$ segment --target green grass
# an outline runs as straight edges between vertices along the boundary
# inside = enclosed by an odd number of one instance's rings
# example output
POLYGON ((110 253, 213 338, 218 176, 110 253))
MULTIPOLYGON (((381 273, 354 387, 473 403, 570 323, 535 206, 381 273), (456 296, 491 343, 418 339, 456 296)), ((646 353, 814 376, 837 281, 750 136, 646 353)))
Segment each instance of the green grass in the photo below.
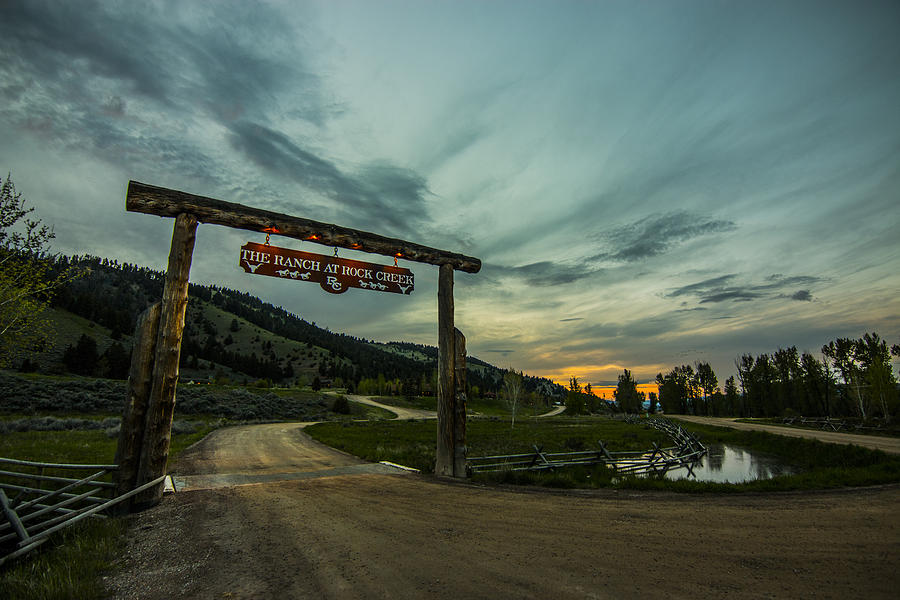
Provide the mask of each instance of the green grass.
MULTIPOLYGON (((467 401, 467 412, 470 414, 504 418, 508 420, 511 418, 511 413, 504 400, 499 399, 481 398, 472 398, 467 401)), ((520 406, 517 407, 516 421, 518 425, 519 419, 549 411, 545 408, 538 408, 536 412, 530 407, 520 406)))
MULTIPOLYGON (((266 354, 263 346, 270 343, 273 354, 280 358, 291 357, 295 377, 303 375, 309 382, 317 375, 317 364, 332 357, 328 351, 318 346, 309 346, 305 343, 286 338, 251 323, 204 300, 192 297, 189 311, 193 314, 201 314, 215 325, 218 332, 217 337, 221 340, 230 335, 234 342, 227 347, 231 351, 246 355, 254 353, 258 356, 266 354), (230 325, 233 319, 238 322, 238 331, 231 331, 230 325)), ((254 379, 241 373, 231 372, 234 381, 246 381, 251 384, 254 379)), ((215 369, 198 370, 198 374, 212 375, 215 369)), ((346 359, 336 359, 343 363, 346 359)))
POLYGON ((71 431, 43 431, 11 432, 0 437, 0 457, 45 462, 67 463, 112 464, 114 459, 117 439, 108 437, 103 430, 92 430, 84 431, 75 430, 71 431))
POLYGON ((782 436, 763 432, 744 431, 682 422, 682 426, 698 435, 705 444, 726 444, 773 456, 797 471, 793 474, 735 484, 697 481, 688 479, 674 480, 633 477, 619 479, 603 467, 562 471, 555 473, 503 473, 492 475, 485 474, 485 479, 509 483, 578 488, 610 487, 623 489, 660 490, 695 493, 768 492, 823 489, 850 486, 875 485, 900 482, 900 458, 883 452, 850 445, 831 444, 814 440, 782 436))
MULTIPOLYGON (((795 474, 737 484, 680 480, 676 481, 645 478, 617 478, 602 465, 557 470, 553 472, 506 472, 477 474, 474 479, 488 482, 568 488, 588 488, 609 487, 631 489, 658 489, 683 492, 733 492, 807 490, 882 484, 900 482, 900 457, 855 446, 847 446, 757 432, 746 432, 725 428, 685 424, 707 444, 723 443, 774 456, 795 469, 795 474)), ((511 431, 508 421, 490 420, 469 420, 467 432, 469 456, 499 455, 531 452, 535 443, 548 452, 595 449, 600 438, 611 451, 648 450, 654 442, 667 443, 658 431, 602 418, 555 418, 545 420, 522 420, 511 431)), ((308 433, 324 443, 371 461, 387 460, 419 469, 427 473, 433 472, 436 431, 435 421, 409 421, 374 423, 325 423, 306 428, 308 433)))
POLYGON ((640 477, 616 478, 604 467, 562 470, 556 472, 483 474, 482 479, 507 483, 573 488, 588 488, 607 487, 644 490, 664 490, 694 493, 768 492, 823 489, 850 486, 875 485, 900 482, 900 458, 883 452, 850 445, 831 444, 815 440, 775 435, 765 432, 746 431, 681 422, 684 427, 698 435, 704 444, 725 444, 772 456, 795 470, 794 474, 735 484, 699 481, 687 479, 671 480, 640 477))
MULTIPOLYGON (((113 464, 118 438, 109 438, 103 430, 42 431, 12 432, 0 436, 0 457, 41 462, 100 464, 113 464)), ((172 434, 169 457, 172 461, 185 448, 206 436, 216 426, 212 423, 207 423, 192 434, 172 434)))
POLYGON ((25 556, 0 567, 0 586, 4 598, 24 600, 87 600, 105 597, 102 575, 110 570, 114 560, 124 546, 125 521, 117 518, 88 519, 59 532, 45 545, 25 556))
MULTIPOLYGON (((116 518, 88 519, 51 537, 44 545, 24 556, 0 567, 0 587, 6 591, 6 597, 28 599, 99 598, 103 596, 102 574, 109 569, 111 561, 123 545, 124 520, 116 518)), ((42 462, 112 464, 114 457, 117 440, 107 437, 103 431, 31 431, 10 433, 0 436, 0 456, 42 462)))
MULTIPOLYGON (((474 419, 467 423, 467 443, 470 456, 481 456, 533 452, 533 445, 537 445, 547 452, 596 449, 598 440, 602 439, 609 449, 616 451, 639 450, 651 447, 653 441, 664 443, 665 439, 658 431, 631 426, 622 422, 605 419, 575 419, 519 420, 513 429, 508 421, 474 419)), ((323 443, 371 461, 387 460, 429 472, 433 471, 436 439, 436 421, 392 421, 373 423, 322 423, 305 428, 308 433, 323 443)))
MULTIPOLYGON (((124 546, 125 519, 111 517, 104 519, 90 518, 63 530, 54 535, 41 547, 0 567, 0 589, 4 592, 0 597, 14 599, 85 599, 102 598, 105 594, 102 578, 124 546)), ((98 464, 113 464, 118 438, 109 438, 102 430, 77 431, 36 431, 7 433, 0 437, 0 456, 42 462, 98 464)), ((182 450, 208 434, 216 426, 211 421, 191 434, 173 434, 170 449, 170 461, 174 459, 182 450)), ((71 472, 55 473, 49 470, 45 474, 71 476, 71 472)))

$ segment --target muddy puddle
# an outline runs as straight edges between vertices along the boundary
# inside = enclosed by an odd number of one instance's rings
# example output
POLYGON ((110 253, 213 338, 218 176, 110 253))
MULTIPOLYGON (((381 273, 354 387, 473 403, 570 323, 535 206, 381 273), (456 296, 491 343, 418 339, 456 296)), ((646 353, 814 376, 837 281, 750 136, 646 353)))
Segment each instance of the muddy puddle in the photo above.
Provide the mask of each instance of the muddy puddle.
POLYGON ((709 453, 693 466, 693 475, 685 468, 674 470, 666 473, 665 477, 672 480, 685 478, 701 481, 739 483, 756 480, 767 479, 780 475, 794 473, 795 471, 775 458, 746 450, 742 448, 726 445, 710 445, 709 453))

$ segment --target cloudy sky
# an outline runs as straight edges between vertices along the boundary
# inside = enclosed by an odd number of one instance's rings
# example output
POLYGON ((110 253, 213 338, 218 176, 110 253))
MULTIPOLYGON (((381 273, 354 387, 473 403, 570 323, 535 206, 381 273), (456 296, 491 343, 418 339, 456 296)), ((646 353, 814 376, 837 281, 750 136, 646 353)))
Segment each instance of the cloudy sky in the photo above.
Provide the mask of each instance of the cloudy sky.
MULTIPOLYGON (((124 211, 124 195, 130 179, 382 234, 478 257, 485 265, 479 274, 456 274, 457 325, 467 336, 471 355, 564 382, 572 374, 595 384, 613 380, 626 367, 644 381, 679 364, 709 361, 724 382, 739 354, 770 352, 787 345, 813 351, 837 337, 874 332, 900 343, 900 5, 895 1, 540 1, 114 2, 5 0, 0 30, 0 166, 57 232, 57 251, 87 253, 164 269, 173 221, 124 211)), ((314 285, 248 276, 237 266, 240 245, 264 236, 206 224, 199 229, 191 280, 251 291, 324 327, 368 338, 436 344, 436 268, 412 262, 417 291, 408 297, 355 290, 333 297, 314 285)), ((273 237, 280 246, 330 254, 328 247, 273 237)), ((341 256, 389 264, 390 259, 341 250, 341 256)))

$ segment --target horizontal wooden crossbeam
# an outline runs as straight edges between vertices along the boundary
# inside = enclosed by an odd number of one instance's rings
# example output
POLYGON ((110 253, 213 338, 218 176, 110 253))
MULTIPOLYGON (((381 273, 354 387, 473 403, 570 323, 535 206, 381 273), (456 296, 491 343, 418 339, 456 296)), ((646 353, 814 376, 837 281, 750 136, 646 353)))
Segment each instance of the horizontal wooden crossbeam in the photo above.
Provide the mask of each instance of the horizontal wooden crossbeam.
POLYGON ((473 273, 480 271, 481 263, 479 259, 432 248, 406 241, 357 230, 269 211, 133 181, 129 181, 125 207, 129 211, 174 218, 183 213, 191 214, 200 222, 265 233, 269 233, 317 243, 333 247, 339 247, 400 258, 439 266, 446 264, 457 270, 473 273))

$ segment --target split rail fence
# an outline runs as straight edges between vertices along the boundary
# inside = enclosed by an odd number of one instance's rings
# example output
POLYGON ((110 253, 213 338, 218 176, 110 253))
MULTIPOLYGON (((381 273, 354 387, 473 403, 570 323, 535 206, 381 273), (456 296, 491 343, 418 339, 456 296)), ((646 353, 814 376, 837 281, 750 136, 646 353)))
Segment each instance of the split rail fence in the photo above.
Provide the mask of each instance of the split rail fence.
POLYGON ((121 495, 115 496, 116 483, 104 480, 107 474, 118 469, 116 465, 59 464, 0 458, 0 507, 2 514, 0 521, 0 564, 29 552, 43 543, 49 536, 90 516, 99 516, 121 502, 164 481, 165 475, 121 495), (60 476, 59 472, 72 473, 72 477, 60 476))
POLYGON ((533 446, 535 452, 522 454, 475 457, 469 457, 467 466, 470 473, 505 471, 540 471, 578 466, 603 464, 612 469, 619 475, 651 475, 661 477, 670 470, 687 469, 689 475, 693 475, 693 468, 708 450, 694 435, 679 425, 666 419, 656 418, 640 420, 626 416, 627 421, 637 423, 663 431, 670 439, 674 445, 662 448, 654 442, 652 450, 619 452, 610 452, 602 440, 598 441, 598 450, 567 452, 543 452, 542 446, 533 446))
POLYGON ((835 419, 827 417, 801 417, 786 417, 782 419, 783 424, 812 428, 817 428, 826 431, 833 431, 837 432, 844 431, 884 431, 884 427, 881 426, 877 420, 866 422, 862 421, 858 422, 842 419, 835 419))

